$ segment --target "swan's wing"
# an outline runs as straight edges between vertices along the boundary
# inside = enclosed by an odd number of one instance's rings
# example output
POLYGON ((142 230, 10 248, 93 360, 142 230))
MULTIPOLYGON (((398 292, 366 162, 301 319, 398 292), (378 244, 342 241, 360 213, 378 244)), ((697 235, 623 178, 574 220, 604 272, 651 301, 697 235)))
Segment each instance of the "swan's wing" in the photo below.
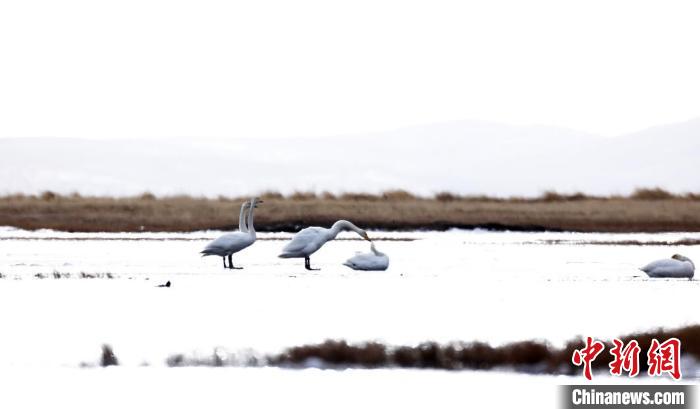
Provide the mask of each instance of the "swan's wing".
POLYGON ((384 256, 377 256, 371 253, 366 253, 357 255, 349 259, 343 264, 355 270, 373 271, 384 270, 388 269, 388 258, 384 256))
POLYGON ((679 261, 672 259, 660 259, 662 260, 657 260, 650 263, 645 266, 639 269, 646 272, 651 272, 657 270, 661 270, 669 268, 673 268, 679 261))
POLYGON ((234 234, 230 233, 221 236, 212 241, 208 243, 204 250, 207 251, 224 249, 231 240, 233 235, 234 234))
POLYGON ((363 270, 367 267, 367 262, 366 258, 371 255, 365 254, 357 254, 356 256, 352 257, 342 264, 354 270, 363 270))
POLYGON ((302 230, 297 233, 292 239, 283 249, 283 253, 298 253, 304 250, 310 244, 315 242, 322 237, 323 233, 326 229, 318 227, 310 227, 302 230))
POLYGON ((348 261, 357 264, 364 264, 371 260, 374 255, 369 253, 361 253, 363 254, 358 254, 348 259, 348 261))
POLYGON ((255 238, 249 233, 238 233, 231 241, 229 248, 228 246, 229 251, 234 253, 240 251, 245 248, 251 245, 255 242, 255 238))
POLYGON ((371 270, 377 271, 386 270, 389 266, 389 260, 387 256, 383 255, 381 256, 375 256, 372 261, 371 266, 371 270))
POLYGON ((664 259, 655 261, 641 268, 641 270, 647 273, 651 277, 693 277, 694 271, 690 263, 672 259, 664 259))
POLYGON ((209 243, 205 248, 203 252, 223 252, 238 251, 250 240, 248 233, 236 232, 234 233, 230 233, 223 235, 209 243))

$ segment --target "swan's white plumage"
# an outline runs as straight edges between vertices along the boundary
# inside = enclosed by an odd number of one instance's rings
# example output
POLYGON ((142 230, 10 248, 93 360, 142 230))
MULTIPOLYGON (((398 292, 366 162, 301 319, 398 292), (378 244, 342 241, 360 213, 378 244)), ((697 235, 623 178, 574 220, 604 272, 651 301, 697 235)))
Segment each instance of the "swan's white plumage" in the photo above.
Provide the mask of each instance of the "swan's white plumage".
POLYGON ((248 232, 235 232, 223 235, 209 243, 202 252, 204 255, 212 255, 225 256, 240 251, 249 246, 252 245, 255 240, 248 232))
POLYGON ((328 241, 327 236, 327 229, 318 227, 310 227, 299 231, 287 245, 283 249, 280 257, 284 258, 305 257, 312 254, 328 241))
POLYGON ((646 273, 649 277, 662 278, 692 278, 694 275, 694 271, 695 267, 693 262, 686 257, 679 255, 674 255, 673 258, 657 260, 648 264, 640 269, 646 273))
POLYGON ((297 233, 287 245, 283 249, 279 257, 284 258, 297 258, 308 257, 319 249, 327 242, 334 239, 341 230, 349 230, 354 231, 367 240, 369 240, 366 232, 348 221, 340 220, 335 223, 330 229, 319 227, 310 227, 303 229, 297 233))
POLYGON ((239 231, 222 235, 208 244, 201 253, 205 256, 214 255, 224 257, 242 250, 253 244, 256 240, 256 233, 254 227, 254 209, 258 200, 256 197, 241 206, 241 217, 248 208, 247 225, 239 220, 239 231))
POLYGON ((349 259, 343 264, 348 267, 355 270, 374 271, 382 271, 387 269, 389 265, 389 259, 387 255, 376 250, 374 243, 371 243, 371 253, 367 253, 359 254, 349 259))

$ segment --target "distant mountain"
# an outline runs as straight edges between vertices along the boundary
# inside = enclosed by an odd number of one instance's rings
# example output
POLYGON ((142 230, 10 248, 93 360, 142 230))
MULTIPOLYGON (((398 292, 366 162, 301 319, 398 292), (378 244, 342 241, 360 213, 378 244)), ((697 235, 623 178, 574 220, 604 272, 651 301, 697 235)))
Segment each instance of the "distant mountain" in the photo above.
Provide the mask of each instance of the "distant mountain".
POLYGON ((175 140, 87 140, 58 138, 0 139, 0 193, 52 191, 104 195, 132 195, 147 191, 160 195, 181 193, 207 196, 248 194, 270 189, 286 193, 296 190, 364 191, 369 192, 400 188, 423 194, 446 190, 465 194, 512 195, 537 195, 548 189, 566 192, 581 191, 594 194, 627 193, 638 187, 658 186, 677 192, 700 191, 700 118, 684 123, 656 127, 632 134, 608 138, 547 126, 509 126, 485 122, 463 121, 412 127, 388 132, 320 138, 272 139, 232 139, 227 141, 175 140))

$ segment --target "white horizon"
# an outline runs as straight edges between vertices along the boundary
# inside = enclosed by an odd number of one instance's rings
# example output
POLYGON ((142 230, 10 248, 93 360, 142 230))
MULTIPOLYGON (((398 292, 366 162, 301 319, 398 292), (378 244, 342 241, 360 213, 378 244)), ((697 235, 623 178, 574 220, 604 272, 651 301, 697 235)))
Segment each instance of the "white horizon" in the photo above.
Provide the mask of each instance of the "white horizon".
POLYGON ((353 136, 372 136, 376 134, 396 133, 416 128, 464 123, 481 124, 527 129, 541 128, 558 129, 566 133, 574 133, 588 136, 592 138, 611 139, 624 137, 663 127, 689 123, 700 120, 700 114, 677 122, 652 124, 641 128, 618 134, 609 134, 593 133, 579 129, 542 123, 524 123, 520 124, 478 119, 458 119, 435 122, 420 123, 373 129, 360 132, 341 132, 333 134, 287 135, 266 135, 248 136, 244 135, 228 136, 193 135, 141 136, 125 135, 106 137, 97 135, 75 136, 41 135, 26 135, 20 136, 0 135, 0 139, 41 139, 46 138, 106 141, 135 140, 145 139, 155 141, 159 140, 202 141, 218 142, 256 139, 258 138, 268 140, 282 139, 299 140, 327 138, 339 138, 353 136))
POLYGON ((371 193, 400 188, 425 196, 444 191, 470 195, 511 196, 536 196, 549 189, 564 193, 582 192, 595 195, 628 194, 637 188, 658 187, 677 193, 700 191, 697 175, 697 158, 700 153, 700 123, 699 119, 657 127, 618 137, 600 137, 556 127, 516 127, 488 122, 461 121, 419 126, 384 132, 342 135, 332 138, 288 138, 274 139, 246 138, 211 140, 200 138, 138 139, 24 138, 0 139, 0 151, 6 153, 0 165, 0 194, 33 193, 49 190, 65 193, 77 192, 88 195, 131 196, 148 191, 160 196, 183 194, 198 196, 239 196, 273 189, 286 194, 296 191, 367 192, 371 193))

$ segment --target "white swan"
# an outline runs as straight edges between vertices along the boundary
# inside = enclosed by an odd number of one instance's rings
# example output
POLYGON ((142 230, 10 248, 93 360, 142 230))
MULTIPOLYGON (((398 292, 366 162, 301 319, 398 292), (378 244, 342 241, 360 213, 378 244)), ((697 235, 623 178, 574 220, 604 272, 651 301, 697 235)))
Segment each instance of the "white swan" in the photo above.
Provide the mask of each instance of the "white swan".
POLYGON ((246 231, 240 231, 226 234, 209 243, 202 252, 203 256, 216 255, 224 258, 224 268, 226 268, 226 257, 228 257, 229 264, 227 268, 234 269, 240 269, 243 267, 235 267, 232 263, 232 254, 240 251, 248 247, 254 243, 256 239, 256 233, 254 227, 254 210, 258 204, 263 202, 257 198, 254 198, 249 201, 248 207, 242 206, 242 211, 249 207, 246 227, 239 226, 239 230, 245 227, 246 231))
POLYGON ((652 262, 645 266, 639 269, 643 271, 650 277, 660 277, 683 278, 693 279, 695 266, 693 262, 688 258, 682 255, 674 254, 671 259, 663 259, 652 262))
POLYGON ((366 232, 348 221, 344 220, 338 220, 330 229, 319 227, 310 227, 303 229, 297 233, 287 245, 283 248, 283 252, 278 256, 281 258, 305 258, 305 268, 308 270, 319 270, 317 269, 312 269, 310 265, 310 255, 317 251, 327 242, 334 239, 341 231, 353 231, 366 240, 371 241, 366 232))
POLYGON ((371 249, 372 253, 367 253, 359 254, 349 259, 343 264, 348 267, 355 270, 376 271, 382 271, 387 269, 389 265, 389 259, 387 255, 376 250, 374 243, 371 243, 371 249))

